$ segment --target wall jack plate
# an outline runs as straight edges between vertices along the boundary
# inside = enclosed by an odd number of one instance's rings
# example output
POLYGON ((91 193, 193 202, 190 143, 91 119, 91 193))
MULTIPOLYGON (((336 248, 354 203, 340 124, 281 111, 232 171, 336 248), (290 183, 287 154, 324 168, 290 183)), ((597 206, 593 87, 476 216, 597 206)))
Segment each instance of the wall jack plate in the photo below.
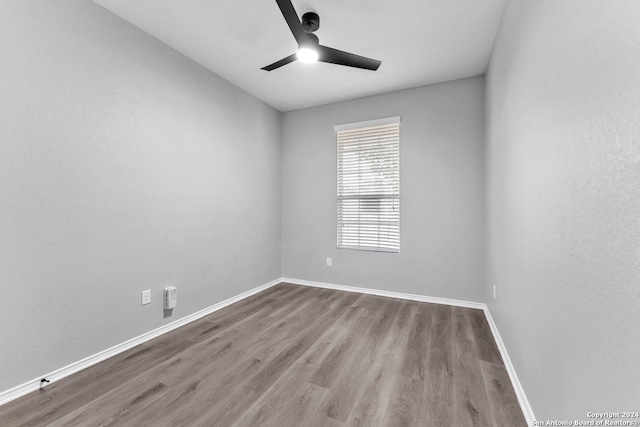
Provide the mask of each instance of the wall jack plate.
POLYGON ((142 291, 141 298, 141 305, 145 305, 150 304, 151 300, 151 291, 149 290, 144 290, 146 291, 142 291))

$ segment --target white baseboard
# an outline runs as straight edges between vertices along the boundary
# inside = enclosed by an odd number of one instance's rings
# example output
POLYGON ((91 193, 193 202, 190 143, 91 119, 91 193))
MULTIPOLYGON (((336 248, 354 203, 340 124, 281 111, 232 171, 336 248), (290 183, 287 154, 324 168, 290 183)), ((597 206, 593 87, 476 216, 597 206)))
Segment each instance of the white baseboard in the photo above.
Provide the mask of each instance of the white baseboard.
POLYGON ((393 298, 432 303, 456 306, 483 310, 487 307, 484 303, 471 302, 467 301, 425 296, 373 289, 319 282, 290 278, 281 278, 283 282, 307 286, 324 288, 349 292, 353 292, 393 298))
POLYGON ((486 304, 474 302, 409 294, 365 288, 326 283, 290 278, 281 278, 283 282, 301 285, 374 295, 379 296, 403 299, 424 302, 449 305, 483 310, 503 360, 518 400, 528 425, 532 425, 535 418, 533 411, 527 399, 523 388, 519 380, 496 325, 486 304))
POLYGON ((280 278, 218 303, 199 311, 124 342, 49 373, 45 374, 25 383, 0 393, 0 406, 25 395, 39 389, 41 379, 46 378, 52 383, 98 363, 150 340, 203 317, 241 300, 271 287, 284 281, 280 278))
POLYGON ((484 306, 485 316, 488 322, 502 357, 505 366, 515 391, 517 398, 527 422, 527 425, 534 425, 533 423, 536 419, 531 406, 528 400, 511 361, 504 343, 500 335, 496 325, 487 305, 484 306))

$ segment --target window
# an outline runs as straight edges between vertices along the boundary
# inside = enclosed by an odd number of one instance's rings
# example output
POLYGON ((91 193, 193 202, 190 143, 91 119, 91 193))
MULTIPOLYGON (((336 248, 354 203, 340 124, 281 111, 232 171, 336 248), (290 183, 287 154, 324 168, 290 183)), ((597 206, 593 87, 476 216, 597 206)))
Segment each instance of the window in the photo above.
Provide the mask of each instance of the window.
POLYGON ((391 252, 399 252, 400 244, 400 229, 399 129, 400 117, 393 117, 385 119, 335 126, 337 136, 337 247, 342 248, 391 252))

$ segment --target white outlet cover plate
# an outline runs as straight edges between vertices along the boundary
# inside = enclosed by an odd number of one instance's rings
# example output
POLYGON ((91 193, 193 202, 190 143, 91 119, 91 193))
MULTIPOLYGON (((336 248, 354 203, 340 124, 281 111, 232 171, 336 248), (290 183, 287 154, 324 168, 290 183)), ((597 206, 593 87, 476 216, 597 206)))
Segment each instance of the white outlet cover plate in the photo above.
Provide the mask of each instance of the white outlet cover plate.
POLYGON ((151 291, 149 290, 144 290, 146 291, 142 291, 141 298, 141 305, 145 305, 150 304, 151 300, 151 291))

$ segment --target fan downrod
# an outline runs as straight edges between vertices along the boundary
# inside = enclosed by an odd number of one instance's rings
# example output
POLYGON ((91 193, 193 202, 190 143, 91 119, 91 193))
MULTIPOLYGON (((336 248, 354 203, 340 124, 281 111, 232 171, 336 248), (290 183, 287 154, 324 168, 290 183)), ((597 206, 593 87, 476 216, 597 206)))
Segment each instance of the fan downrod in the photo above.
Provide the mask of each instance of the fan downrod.
POLYGON ((313 12, 306 12, 302 17, 301 22, 305 32, 308 33, 312 33, 318 30, 320 25, 320 20, 319 15, 313 12))

